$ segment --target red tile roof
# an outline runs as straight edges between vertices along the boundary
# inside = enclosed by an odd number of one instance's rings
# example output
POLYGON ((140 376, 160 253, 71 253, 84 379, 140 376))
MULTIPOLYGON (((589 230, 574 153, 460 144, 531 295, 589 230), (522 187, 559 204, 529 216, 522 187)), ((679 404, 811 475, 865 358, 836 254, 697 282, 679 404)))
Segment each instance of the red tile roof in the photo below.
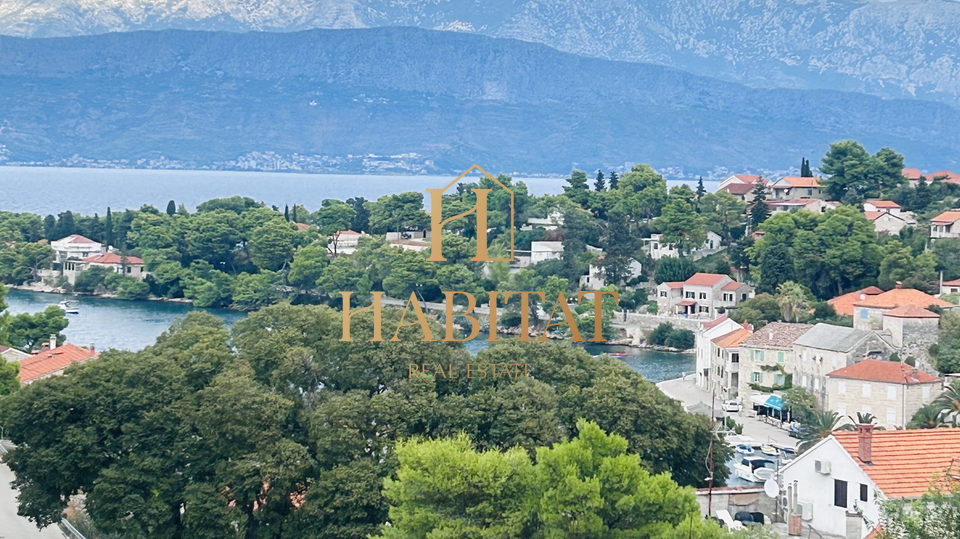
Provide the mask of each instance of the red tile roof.
POLYGON ((867 297, 882 294, 883 290, 875 286, 871 286, 859 291, 852 292, 830 299, 827 303, 831 305, 837 313, 849 316, 853 316, 854 312, 854 304, 860 301, 867 299, 867 297))
POLYGON ((98 243, 83 236, 78 234, 74 234, 57 241, 66 241, 70 243, 81 244, 94 244, 98 243))
POLYGON ((752 192, 755 187, 754 185, 747 183, 731 183, 720 190, 726 191, 732 194, 737 195, 744 195, 748 193, 752 192))
POLYGON ((685 300, 678 302, 677 305, 684 306, 691 306, 696 305, 696 301, 692 300, 685 300))
POLYGON ((725 278, 729 278, 729 276, 722 274, 700 273, 696 273, 684 282, 685 285, 698 286, 714 286, 725 278))
MULTIPOLYGON (((102 264, 119 265, 123 264, 123 257, 115 253, 105 253, 98 255, 83 259, 83 262, 97 264, 102 264)), ((126 264, 131 265, 143 265, 144 263, 142 259, 132 256, 126 256, 126 264)))
POLYGON ((871 464, 863 463, 858 457, 859 433, 855 431, 835 431, 833 436, 853 459, 874 482, 887 498, 917 498, 927 492, 938 478, 942 479, 947 473, 954 474, 960 469, 960 428, 872 431, 871 464))
POLYGON ((674 289, 682 288, 684 284, 684 282, 665 282, 660 284, 666 284, 669 288, 674 289))
POLYGON ((714 320, 702 323, 701 325, 703 329, 711 329, 729 318, 726 314, 724 314, 714 320))
POLYGON ((738 289, 745 284, 737 281, 733 281, 729 283, 728 283, 722 287, 722 290, 736 290, 738 289))
POLYGON ((955 279, 957 280, 945 281, 941 284, 951 286, 956 286, 960 285, 960 279, 955 279))
POLYGON ((939 315, 929 310, 918 307, 913 304, 907 304, 885 312, 883 316, 887 316, 901 318, 940 318, 939 315))
POLYGON ((925 308, 933 305, 945 307, 954 305, 950 303, 939 299, 918 290, 907 288, 895 288, 880 294, 867 297, 866 299, 854 302, 854 306, 858 306, 882 308, 894 308, 910 304, 925 308))
POLYGON ((960 210, 952 210, 950 211, 946 211, 933 218, 931 222, 938 224, 950 224, 954 223, 960 219, 960 210))
POLYGON ((951 183, 960 182, 960 174, 958 174, 948 170, 941 170, 928 174, 926 177, 931 181, 941 176, 945 182, 951 183))
POLYGON ((295 224, 299 232, 300 231, 306 231, 310 229, 310 225, 305 223, 299 223, 299 222, 295 224))
POLYGON ((933 383, 939 383, 940 379, 922 371, 917 371, 908 365, 897 361, 863 360, 850 366, 838 369, 827 374, 828 377, 902 384, 933 383))
POLYGON ((761 347, 790 348, 796 340, 813 327, 811 324, 804 324, 777 322, 772 322, 757 331, 741 344, 746 347, 761 347))
POLYGON ((902 207, 894 201, 884 200, 868 200, 865 202, 872 205, 877 208, 887 208, 898 209, 902 207))
POLYGON ((763 181, 767 180, 761 175, 736 174, 735 173, 734 177, 747 184, 755 184, 758 180, 763 181))
POLYGON ((727 349, 732 348, 737 348, 741 343, 752 335, 752 332, 743 328, 739 328, 725 335, 713 339, 712 342, 721 348, 727 349))
POLYGON ((922 172, 918 169, 914 168, 903 168, 902 174, 910 180, 919 180, 919 178, 923 176, 922 172))
POLYGON ((19 374, 21 381, 25 383, 57 373, 73 363, 82 362, 99 356, 95 351, 68 343, 53 349, 42 352, 21 361, 19 374))
POLYGON ((778 186, 775 184, 773 188, 777 189, 780 188, 789 188, 793 187, 804 188, 818 188, 821 186, 818 177, 793 177, 787 176, 780 179, 790 185, 784 186, 778 186))

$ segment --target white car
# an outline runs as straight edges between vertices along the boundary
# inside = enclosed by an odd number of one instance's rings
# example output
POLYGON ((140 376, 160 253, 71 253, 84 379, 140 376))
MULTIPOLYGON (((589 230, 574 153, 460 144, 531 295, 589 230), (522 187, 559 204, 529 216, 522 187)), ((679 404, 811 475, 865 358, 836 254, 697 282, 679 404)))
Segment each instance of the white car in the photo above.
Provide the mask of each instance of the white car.
POLYGON ((742 410, 742 404, 737 400, 728 400, 724 401, 722 407, 725 412, 730 412, 737 413, 742 410))

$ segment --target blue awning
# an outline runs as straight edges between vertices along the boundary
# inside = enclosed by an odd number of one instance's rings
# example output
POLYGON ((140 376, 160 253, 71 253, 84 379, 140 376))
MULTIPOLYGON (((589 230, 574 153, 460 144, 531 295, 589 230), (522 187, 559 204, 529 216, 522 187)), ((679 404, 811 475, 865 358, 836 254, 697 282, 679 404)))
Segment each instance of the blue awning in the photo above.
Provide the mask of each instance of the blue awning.
POLYGON ((784 407, 784 404, 780 396, 772 395, 766 399, 765 406, 775 410, 782 411, 784 407))

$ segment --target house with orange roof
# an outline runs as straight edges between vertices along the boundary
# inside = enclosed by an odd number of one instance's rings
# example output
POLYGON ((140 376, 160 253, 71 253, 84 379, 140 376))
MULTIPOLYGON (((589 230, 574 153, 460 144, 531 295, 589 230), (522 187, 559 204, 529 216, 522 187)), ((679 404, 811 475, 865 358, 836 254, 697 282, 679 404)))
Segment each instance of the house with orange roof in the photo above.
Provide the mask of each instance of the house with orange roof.
POLYGON ((906 213, 894 213, 883 211, 865 211, 864 215, 873 225, 875 232, 893 235, 898 235, 902 229, 916 224, 915 219, 906 213))
POLYGON ((20 362, 19 375, 21 383, 28 384, 44 378, 61 375, 66 368, 76 363, 80 363, 99 357, 94 347, 86 348, 67 343, 58 347, 55 346, 55 339, 51 343, 51 348, 36 354, 20 362))
POLYGON ((352 230, 342 230, 334 232, 330 237, 327 244, 327 248, 330 254, 334 256, 343 255, 349 255, 355 253, 361 237, 368 236, 366 233, 357 232, 352 230))
POLYGON ((810 211, 816 213, 824 213, 829 210, 836 209, 841 203, 834 201, 828 201, 816 198, 809 198, 807 199, 769 200, 766 203, 772 213, 777 213, 802 210, 810 211))
POLYGON ((924 176, 920 170, 916 168, 904 168, 902 172, 903 176, 907 178, 912 184, 917 181, 924 176))
POLYGON ((823 188, 819 177, 800 177, 786 176, 771 185, 772 198, 776 200, 821 199, 825 199, 826 195, 823 188))
POLYGON ((748 185, 752 188, 759 180, 765 187, 770 185, 771 181, 761 175, 743 174, 734 174, 722 180, 721 180, 718 186, 718 190, 722 190, 731 185, 748 185))
MULTIPOLYGON (((699 322, 695 336, 697 359, 697 386, 705 390, 709 387, 710 374, 713 358, 713 339, 730 333, 744 326, 729 318, 725 313, 712 320, 699 322)), ((679 284, 682 293, 682 282, 673 284, 679 284)))
MULTIPOLYGON (((656 260, 666 257, 680 257, 683 253, 673 243, 663 242, 661 234, 653 234, 648 238, 642 238, 642 249, 651 259, 656 260)), ((706 241, 699 247, 692 248, 688 250, 688 254, 694 255, 695 260, 698 256, 705 256, 722 248, 721 243, 722 239, 719 235, 712 231, 707 231, 706 241)))
POLYGON ((931 220, 930 229, 930 235, 931 239, 946 238, 960 238, 960 213, 960 209, 954 209, 944 212, 938 215, 931 220))
POLYGON ((708 383, 706 389, 710 391, 716 390, 718 396, 724 400, 736 398, 739 394, 739 387, 740 345, 753 334, 752 330, 742 327, 738 327, 732 331, 711 340, 711 367, 709 373, 708 383))
POLYGON ((869 296, 873 296, 884 293, 883 290, 875 286, 871 286, 860 290, 841 295, 826 302, 833 307, 837 314, 848 316, 854 316, 854 304, 860 301, 866 300, 869 296))
POLYGON ((835 370, 851 366, 868 359, 887 360, 896 350, 888 335, 883 335, 875 331, 818 323, 793 342, 793 351, 796 359, 793 364, 793 385, 802 387, 815 396, 822 407, 826 407, 826 375, 835 370))
POLYGON ((132 256, 125 256, 112 252, 107 252, 83 259, 84 267, 85 270, 94 267, 104 267, 114 272, 133 279, 142 280, 146 275, 144 268, 144 261, 138 257, 132 256))
POLYGON ((836 370, 827 374, 825 409, 834 411, 842 417, 869 413, 876 417, 879 425, 887 429, 904 428, 920 408, 938 398, 942 382, 939 378, 899 361, 864 360, 836 370))
POLYGON ((863 203, 863 212, 888 212, 897 215, 902 212, 902 207, 894 201, 884 200, 868 200, 863 203))
POLYGON ((960 279, 952 280, 941 282, 940 287, 940 295, 942 296, 946 294, 960 294, 960 279))
POLYGON ((754 295, 754 287, 736 281, 726 274, 696 273, 684 282, 664 282, 656 287, 658 312, 707 319, 712 319, 723 313, 719 309, 729 310, 754 295))
POLYGON ((836 431, 780 469, 784 485, 795 485, 798 500, 807 524, 822 536, 829 535, 867 539, 881 521, 880 503, 885 500, 916 499, 933 488, 940 489, 955 488, 960 474, 960 428, 876 431, 872 425, 862 425, 852 431, 836 431))
POLYGON ((933 172, 927 175, 927 177, 930 181, 939 180, 947 183, 960 184, 960 174, 947 170, 938 170, 940 171, 933 172))
POLYGON ((770 395, 771 390, 777 391, 785 389, 791 385, 795 370, 796 356, 793 343, 813 327, 808 324, 777 322, 771 322, 758 330, 740 343, 738 396, 745 402, 765 402, 770 395))

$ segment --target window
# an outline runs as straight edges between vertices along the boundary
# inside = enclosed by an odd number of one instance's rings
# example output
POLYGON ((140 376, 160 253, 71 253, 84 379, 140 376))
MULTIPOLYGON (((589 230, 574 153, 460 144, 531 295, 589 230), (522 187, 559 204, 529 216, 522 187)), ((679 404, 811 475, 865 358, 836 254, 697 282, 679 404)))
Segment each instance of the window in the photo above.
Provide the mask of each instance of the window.
POLYGON ((896 424, 896 410, 891 408, 888 408, 886 414, 886 422, 889 424, 896 424))
POLYGON ((871 397, 872 395, 872 388, 871 384, 867 383, 863 383, 862 388, 862 396, 865 397, 871 397))
POLYGON ((703 292, 699 293, 699 299, 707 299, 707 294, 703 292))
POLYGON ((695 293, 693 292, 686 292, 685 294, 685 298, 692 299, 696 298, 695 297, 695 293))
POLYGON ((752 372, 751 375, 751 383, 763 383, 763 373, 761 372, 752 372))
POLYGON ((820 379, 818 378, 814 378, 814 389, 815 391, 819 391, 820 389, 820 379))
POLYGON ((807 387, 809 382, 808 377, 807 375, 803 375, 802 380, 802 385, 805 387, 807 387))
POLYGON ((922 389, 922 397, 924 401, 927 401, 930 397, 930 386, 924 386, 922 389))
POLYGON ((741 295, 741 301, 745 301, 747 299, 747 295, 748 294, 744 293, 742 294, 741 295))
POLYGON ((665 291, 660 291, 660 297, 667 297, 668 295, 669 294, 665 291))
POLYGON ((738 353, 734 353, 732 354, 731 355, 731 362, 734 363, 739 363, 739 355, 738 353))
POLYGON ((887 399, 890 400, 895 400, 896 396, 897 390, 895 386, 892 386, 887 388, 887 399))
POLYGON ((132 273, 132 267, 128 267, 130 266, 126 267, 126 273, 132 273))
POLYGON ((860 309, 860 318, 864 320, 868 318, 868 313, 867 309, 862 309, 864 308, 860 309))
POLYGON ((846 393, 846 383, 842 381, 839 381, 837 387, 837 393, 842 395, 846 393))
POLYGON ((783 364, 784 362, 785 357, 785 353, 783 351, 779 351, 777 354, 777 359, 778 363, 783 364))
POLYGON ((807 195, 810 196, 812 196, 813 192, 812 188, 807 190, 807 195))
POLYGON ((834 506, 847 508, 847 482, 845 481, 834 479, 834 506))
POLYGON ((700 306, 699 308, 699 312, 704 313, 709 313, 709 307, 707 306, 700 306))
POLYGON ((867 502, 868 500, 868 486, 864 484, 860 484, 860 501, 867 502))
POLYGON ((785 375, 780 373, 778 373, 774 375, 774 385, 777 386, 783 386, 785 383, 785 375))
POLYGON ((755 360, 763 361, 764 359, 764 352, 761 350, 752 350, 753 358, 755 360))

